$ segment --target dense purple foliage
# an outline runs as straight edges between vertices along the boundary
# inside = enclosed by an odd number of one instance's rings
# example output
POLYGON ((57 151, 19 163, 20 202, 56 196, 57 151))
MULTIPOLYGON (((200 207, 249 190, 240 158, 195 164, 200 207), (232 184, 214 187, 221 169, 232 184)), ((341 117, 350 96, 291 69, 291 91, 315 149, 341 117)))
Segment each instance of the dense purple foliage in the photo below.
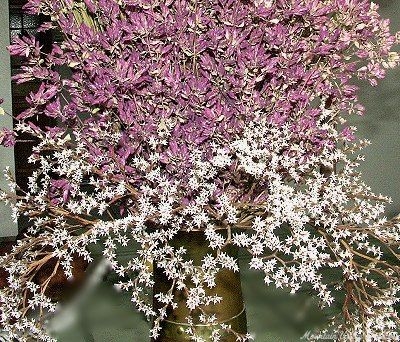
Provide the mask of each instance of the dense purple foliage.
MULTIPOLYGON (((73 11, 63 11, 64 6, 73 6, 75 2, 37 1, 30 1, 26 8, 32 13, 46 13, 56 19, 66 38, 61 44, 54 44, 50 53, 43 55, 34 37, 17 38, 10 48, 11 54, 28 57, 29 62, 14 79, 21 83, 35 78, 43 81, 39 90, 28 97, 30 108, 17 118, 25 121, 37 114, 59 119, 66 131, 70 128, 80 133, 90 154, 88 162, 98 165, 100 172, 108 170, 110 164, 118 163, 113 175, 137 186, 143 183, 146 173, 132 165, 132 159, 140 156, 148 160, 152 152, 160 153, 160 167, 173 179, 184 180, 191 165, 191 151, 199 150, 204 160, 211 160, 215 143, 231 151, 231 144, 249 123, 265 118, 274 126, 288 125, 293 133, 293 144, 301 145, 304 158, 334 144, 320 124, 324 109, 362 114, 363 108, 357 101, 357 87, 351 84, 354 73, 374 84, 386 74, 379 60, 387 57, 395 38, 389 34, 387 21, 382 21, 367 1, 185 1, 124 1, 121 6, 113 0, 84 1, 88 12, 100 25, 101 29, 76 22, 73 11), (68 66, 72 74, 66 80, 58 72, 60 66, 68 66), (379 45, 372 45, 378 39, 379 45)), ((236 166, 234 162, 229 171, 219 175, 218 184, 230 184, 237 188, 232 176, 236 166)), ((342 135, 349 140, 347 127, 342 135)), ((290 147, 281 153, 292 153, 290 147)))

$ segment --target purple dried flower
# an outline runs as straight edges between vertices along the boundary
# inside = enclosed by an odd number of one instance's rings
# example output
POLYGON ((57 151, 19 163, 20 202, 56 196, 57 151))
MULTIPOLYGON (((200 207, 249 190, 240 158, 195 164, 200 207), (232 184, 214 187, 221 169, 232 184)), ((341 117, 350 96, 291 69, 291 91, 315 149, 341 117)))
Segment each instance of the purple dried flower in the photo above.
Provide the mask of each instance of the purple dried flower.
POLYGON ((50 200, 52 205, 58 205, 67 202, 70 196, 71 191, 73 188, 69 181, 65 179, 59 179, 57 180, 51 180, 50 186, 49 193, 50 200))
POLYGON ((15 145, 16 141, 15 136, 16 138, 16 133, 6 128, 2 128, 0 132, 0 145, 6 147, 12 147, 15 145))
POLYGON ((270 125, 277 127, 287 125, 292 128, 294 142, 304 145, 304 156, 319 153, 321 146, 330 146, 334 143, 324 129, 319 127, 323 104, 328 98, 330 109, 362 113, 362 107, 357 101, 357 88, 350 81, 356 71, 361 78, 368 78, 372 85, 386 74, 381 63, 374 62, 388 57, 395 40, 388 30, 388 22, 382 21, 367 1, 344 1, 334 0, 324 3, 317 1, 260 2, 246 1, 198 2, 194 11, 189 1, 168 1, 155 6, 135 1, 122 4, 109 0, 85 0, 82 5, 96 18, 99 28, 74 18, 75 1, 66 1, 63 5, 50 0, 29 2, 30 10, 53 14, 67 39, 60 45, 55 44, 40 67, 37 61, 41 49, 33 37, 17 38, 9 48, 11 53, 27 57, 30 62, 15 79, 20 83, 37 78, 43 81, 36 93, 31 93, 27 100, 32 106, 17 118, 27 119, 39 112, 58 119, 68 127, 83 132, 92 143, 87 150, 93 150, 92 144, 100 144, 105 151, 113 151, 124 168, 126 177, 141 178, 130 163, 137 152, 147 157, 152 153, 147 141, 166 141, 156 147, 169 178, 180 178, 191 164, 189 156, 193 150, 201 152, 203 160, 209 160, 211 147, 217 141, 228 150, 232 141, 238 138, 249 123, 266 118, 270 125), (66 65, 72 70, 71 78, 60 81, 60 76, 50 68, 55 65, 66 65), (355 62, 345 56, 352 54, 368 62, 355 62), (67 103, 60 101, 59 94, 70 93, 67 103), (111 139, 112 134, 120 134, 120 139, 111 139), (103 126, 104 120, 116 124, 103 126), (71 10, 61 11, 62 5, 71 10), (345 15, 351 11, 351 18, 345 15), (128 168, 133 174, 126 174, 128 168))
POLYGON ((341 135, 346 141, 351 142, 355 140, 356 138, 353 129, 350 127, 347 126, 343 128, 341 132, 341 135))

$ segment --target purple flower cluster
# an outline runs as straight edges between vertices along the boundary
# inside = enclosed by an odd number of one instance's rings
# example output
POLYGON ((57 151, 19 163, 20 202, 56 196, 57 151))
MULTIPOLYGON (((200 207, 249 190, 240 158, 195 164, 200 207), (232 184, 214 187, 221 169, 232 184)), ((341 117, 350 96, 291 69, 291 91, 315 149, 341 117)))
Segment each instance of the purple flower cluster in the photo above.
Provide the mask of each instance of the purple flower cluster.
MULTIPOLYGON (((140 156, 146 159, 154 152, 160 155, 159 166, 173 179, 184 180, 191 165, 191 151, 200 151, 204 160, 212 160, 214 144, 230 150, 230 145, 250 122, 267 118, 271 127, 290 126, 293 143, 302 145, 305 158, 334 143, 320 122, 334 122, 335 117, 326 117, 325 111, 363 113, 363 107, 357 103, 357 88, 350 82, 355 72, 374 83, 385 74, 380 60, 388 59, 395 38, 390 35, 386 21, 382 21, 369 1, 332 0, 327 2, 294 0, 286 1, 205 1, 197 0, 141 1, 135 0, 120 2, 105 0, 65 1, 33 0, 25 6, 30 13, 51 15, 65 37, 62 43, 53 45, 52 51, 45 55, 33 37, 16 38, 9 50, 12 55, 25 56, 29 62, 15 78, 20 83, 36 78, 42 81, 40 88, 27 99, 31 107, 19 116, 19 120, 27 120, 34 115, 45 115, 59 119, 65 130, 79 131, 87 143, 86 149, 92 153, 88 160, 96 164, 99 155, 103 156, 99 169, 105 172, 111 162, 118 161, 120 176, 127 182, 142 183, 144 174, 130 163, 134 157, 140 156), (78 4, 88 18, 95 18, 97 25, 89 25, 90 21, 76 20, 76 8, 78 4), (57 70, 66 65, 72 75, 62 78, 57 70)), ((222 183, 231 183, 231 173, 219 174, 222 183)), ((54 26, 46 23, 43 30, 54 26)))
POLYGON ((2 129, 0 132, 0 145, 4 146, 5 147, 11 147, 15 145, 16 141, 15 136, 16 134, 12 131, 11 130, 6 128, 2 128, 2 129))

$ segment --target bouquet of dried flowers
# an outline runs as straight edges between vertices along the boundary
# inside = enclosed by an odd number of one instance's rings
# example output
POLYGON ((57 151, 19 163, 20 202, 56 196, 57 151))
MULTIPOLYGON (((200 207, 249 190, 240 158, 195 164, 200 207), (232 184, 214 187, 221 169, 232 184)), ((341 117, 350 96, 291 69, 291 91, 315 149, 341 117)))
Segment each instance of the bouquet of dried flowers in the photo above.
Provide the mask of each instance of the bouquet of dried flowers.
MULTIPOLYGON (((30 108, 17 116, 14 131, 3 129, 0 134, 1 145, 12 146, 20 134, 29 133, 39 141, 29 159, 38 168, 29 179, 29 188, 19 195, 14 194, 18 185, 6 171, 10 189, 2 191, 0 197, 12 207, 14 219, 24 215, 30 222, 29 230, 10 253, 0 258, 1 264, 9 274, 7 287, 2 288, 0 298, 1 322, 11 337, 24 341, 29 337, 50 342, 43 317, 56 309, 56 304, 46 296, 46 287, 50 280, 35 282, 35 274, 48 259, 55 258, 54 270, 61 268, 67 277, 73 274, 72 260, 75 254, 91 262, 90 244, 101 244, 104 255, 118 274, 131 278, 116 285, 130 293, 136 308, 154 321, 150 334, 156 340, 168 308, 175 305, 171 292, 152 294, 153 274, 148 262, 154 262, 177 288, 186 289, 185 279, 191 278, 195 285, 186 291, 188 308, 192 310, 219 301, 206 295, 205 288, 214 286, 215 275, 222 269, 238 270, 238 262, 223 251, 228 244, 248 250, 251 256, 249 267, 265 274, 264 283, 287 288, 294 293, 304 286, 311 286, 322 307, 342 299, 343 314, 334 320, 344 339, 397 340, 398 316, 393 306, 398 302, 399 280, 399 220, 382 217, 388 197, 371 193, 356 169, 363 157, 357 153, 369 142, 356 138, 355 127, 346 124, 348 115, 362 115, 365 109, 358 101, 354 78, 364 79, 375 86, 388 69, 399 65, 399 56, 390 49, 400 39, 389 32, 389 22, 379 17, 377 5, 366 0, 125 0, 30 0, 25 7, 30 13, 47 15, 49 19, 40 30, 60 29, 64 39, 45 53, 32 35, 15 39, 9 49, 11 54, 27 58, 22 72, 13 78, 20 83, 35 79, 41 82, 39 89, 28 97, 30 108), (215 253, 204 258, 199 267, 184 258, 186 250, 169 244, 179 231, 201 231, 215 253), (116 248, 135 240, 137 247, 128 263, 122 264, 116 259, 116 248), (55 118, 58 124, 54 127, 40 128, 31 121, 37 114, 55 118), (325 274, 328 268, 340 274, 334 281, 325 274), (162 308, 154 309, 153 298, 162 303, 162 308)), ((225 326, 217 326, 210 340, 218 341, 225 326)), ((202 340, 191 327, 188 316, 188 331, 196 341, 202 340)), ((215 321, 213 316, 201 315, 203 324, 215 321)), ((238 339, 247 340, 250 334, 238 335, 238 339)))

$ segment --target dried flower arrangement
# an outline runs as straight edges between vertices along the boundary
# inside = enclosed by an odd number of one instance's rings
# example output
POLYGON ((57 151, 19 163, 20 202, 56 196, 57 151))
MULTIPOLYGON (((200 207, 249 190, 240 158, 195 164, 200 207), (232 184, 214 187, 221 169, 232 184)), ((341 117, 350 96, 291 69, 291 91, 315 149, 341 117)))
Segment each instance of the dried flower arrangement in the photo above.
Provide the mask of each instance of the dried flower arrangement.
POLYGON ((1 130, 0 144, 11 147, 22 132, 40 139, 29 160, 39 167, 29 180, 29 190, 22 195, 14 194, 18 186, 6 171, 10 187, 0 197, 11 205, 15 219, 22 215, 31 221, 29 231, 10 253, 0 258, 1 264, 8 273, 8 284, 0 293, 1 322, 11 337, 24 342, 30 337, 49 342, 43 314, 56 310, 56 304, 45 293, 50 279, 35 283, 35 274, 46 261, 55 258, 54 271, 60 268, 70 278, 74 254, 92 262, 88 246, 100 243, 115 272, 130 279, 116 286, 131 293, 136 308, 154 321, 150 335, 158 341, 164 321, 175 306, 174 289, 184 290, 188 312, 202 312, 195 320, 188 314, 185 332, 198 342, 207 340, 196 332, 196 323, 213 326, 207 341, 224 341, 224 330, 243 342, 251 335, 234 331, 201 308, 217 304, 222 298, 206 295, 221 270, 238 271, 238 261, 224 250, 230 245, 246 249, 251 256, 249 267, 265 273, 265 283, 295 291, 310 285, 323 306, 342 299, 343 315, 332 320, 344 340, 397 340, 398 317, 394 305, 398 302, 399 280, 399 218, 387 219, 382 216, 388 197, 373 194, 356 169, 363 157, 357 153, 369 142, 355 137, 355 127, 345 125, 349 114, 363 115, 364 108, 358 101, 354 78, 368 80, 374 87, 385 74, 385 70, 399 65, 399 56, 390 49, 400 39, 389 32, 389 22, 380 18, 377 5, 366 0, 83 0, 30 0, 25 9, 31 13, 47 15, 50 19, 40 30, 60 29, 65 39, 45 54, 32 35, 20 37, 9 48, 11 55, 24 56, 27 62, 15 81, 41 80, 40 88, 29 96, 30 108, 16 118, 15 130, 1 130), (180 232, 201 232, 214 253, 205 255, 198 265, 184 257, 188 251, 171 243, 180 232), (116 248, 134 240, 138 245, 129 262, 122 265, 116 258, 116 248), (150 262, 172 283, 168 290, 153 294, 154 279, 150 262), (55 118, 59 125, 41 130, 30 119, 38 114, 55 118), (325 275, 328 268, 341 275, 334 282, 325 275), (60 77, 61 67, 70 69, 69 77, 60 77))

